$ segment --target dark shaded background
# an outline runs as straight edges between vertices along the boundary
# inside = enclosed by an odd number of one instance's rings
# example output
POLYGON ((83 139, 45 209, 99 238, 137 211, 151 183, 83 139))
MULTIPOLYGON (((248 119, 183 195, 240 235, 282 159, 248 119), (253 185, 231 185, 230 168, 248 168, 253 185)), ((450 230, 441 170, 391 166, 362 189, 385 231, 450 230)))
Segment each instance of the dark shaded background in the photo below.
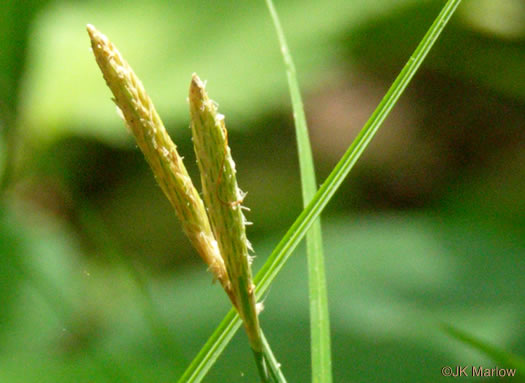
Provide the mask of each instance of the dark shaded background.
MULTIPOLYGON (((92 23, 112 39, 143 81, 196 180, 197 176, 191 144, 186 97, 192 71, 208 81, 208 90, 225 114, 241 187, 248 192, 249 235, 255 249, 257 270, 302 209, 293 124, 279 47, 264 2, 219 1, 6 1, 0 2, 0 162, 3 169, 0 217, 0 382, 169 382, 177 379, 228 310, 229 303, 183 235, 176 218, 119 118, 91 53, 84 24, 92 23)), ((439 322, 451 323, 509 351, 525 355, 524 273, 525 269, 525 145, 525 0, 465 0, 386 123, 322 216, 332 321, 335 382, 433 381, 439 379, 441 367, 463 365, 494 367, 496 363, 441 333, 439 322)), ((299 72, 320 182, 325 178, 374 109, 445 1, 285 0, 276 2, 299 72)), ((299 249, 276 281, 265 300, 261 322, 290 382, 309 381, 309 342, 306 267, 303 250, 299 249)), ((209 382, 251 382, 257 379, 244 333, 239 333, 204 381, 209 382)))

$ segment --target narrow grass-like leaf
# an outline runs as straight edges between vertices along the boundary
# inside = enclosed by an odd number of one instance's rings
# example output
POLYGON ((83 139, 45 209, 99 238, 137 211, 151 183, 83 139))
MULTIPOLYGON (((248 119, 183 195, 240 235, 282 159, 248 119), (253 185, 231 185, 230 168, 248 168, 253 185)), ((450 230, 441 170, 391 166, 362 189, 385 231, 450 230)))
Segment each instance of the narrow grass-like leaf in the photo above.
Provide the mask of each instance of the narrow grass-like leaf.
MULTIPOLYGON (((276 247, 255 278, 257 299, 261 297, 268 289, 273 280, 282 268, 293 251, 305 234, 339 187, 399 98, 459 5, 462 0, 448 0, 439 14, 394 82, 374 112, 351 145, 317 192, 312 200, 295 221, 276 247)), ((220 354, 239 326, 239 319, 229 313, 223 320, 178 382, 200 382, 220 354)))
POLYGON ((480 339, 449 324, 443 324, 442 327, 446 333, 459 341, 469 346, 490 357, 495 362, 500 363, 504 366, 507 366, 511 368, 516 369, 516 373, 522 378, 520 381, 524 381, 523 377, 525 373, 525 359, 494 346, 480 339))
MULTIPOLYGON (((190 364, 184 373, 178 381, 179 383, 186 382, 201 382, 204 378, 211 367, 216 361, 235 334, 237 330, 241 327, 241 320, 236 310, 231 309, 205 344, 190 364)), ((272 377, 276 383, 286 382, 286 381, 280 370, 279 364, 274 356, 262 332, 263 346, 264 353, 272 377)))
POLYGON ((241 320, 235 309, 231 309, 201 349, 197 355, 192 361, 181 377, 178 381, 179 383, 188 382, 201 382, 204 378, 211 367, 216 361, 227 345, 231 340, 241 325, 241 320))
MULTIPOLYGON (((309 284, 311 351, 312 383, 332 383, 332 372, 330 328, 324 257, 323 252, 321 222, 319 217, 313 224, 306 236, 309 284)), ((317 189, 314 165, 304 109, 295 67, 280 21, 272 0, 265 0, 274 24, 280 45, 283 58, 285 64, 294 118, 299 160, 303 200, 304 208, 311 201, 317 189)))

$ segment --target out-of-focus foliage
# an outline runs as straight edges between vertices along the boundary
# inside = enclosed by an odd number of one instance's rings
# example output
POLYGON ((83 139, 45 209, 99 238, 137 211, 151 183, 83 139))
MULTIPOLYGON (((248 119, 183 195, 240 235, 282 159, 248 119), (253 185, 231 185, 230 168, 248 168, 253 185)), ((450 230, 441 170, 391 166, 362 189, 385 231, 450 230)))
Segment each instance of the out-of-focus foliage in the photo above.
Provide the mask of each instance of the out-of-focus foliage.
MULTIPOLYGON (((0 93, 2 134, 8 121, 17 138, 7 143, 2 135, 1 159, 8 145, 14 145, 14 173, 0 202, 0 382, 174 382, 229 308, 228 301, 186 241, 172 212, 118 116, 90 51, 84 24, 91 22, 111 37, 140 76, 172 133, 192 176, 197 180, 188 126, 186 95, 192 71, 205 78, 231 130, 229 136, 241 188, 248 191, 249 220, 255 223, 247 232, 256 249, 256 270, 301 209, 296 155, 284 69, 264 2, 210 1, 98 1, 24 2, 8 0, 0 3, 0 93)), ((441 333, 438 324, 448 322, 515 354, 525 355, 523 328, 525 276, 525 180, 522 167, 525 156, 525 26, 522 0, 466 0, 390 119, 323 216, 333 336, 335 382, 406 381, 436 381, 443 365, 493 365, 491 360, 441 333)), ((276 2, 302 82, 320 181, 371 112, 443 3, 439 1, 342 1, 284 0, 276 2)), ((309 381, 308 311, 305 258, 299 250, 270 291, 260 321, 289 381, 309 381)), ((244 334, 240 332, 205 381, 212 382, 248 382, 257 379, 244 334)))
MULTIPOLYGON (((35 26, 31 43, 33 64, 28 69, 29 81, 25 90, 23 102, 23 118, 33 132, 44 138, 66 129, 111 140, 121 140, 125 135, 122 130, 113 129, 114 110, 100 94, 109 94, 100 78, 97 68, 93 67, 84 29, 78 26, 92 23, 112 37, 141 76, 165 119, 187 122, 187 105, 185 101, 190 73, 196 72, 211 80, 210 87, 230 116, 235 126, 287 103, 281 61, 264 4, 221 2, 210 6, 206 1, 152 2, 109 2, 102 4, 88 2, 65 6, 62 2, 49 7, 40 16, 35 26)), ((322 80, 341 65, 352 65, 353 57, 340 55, 349 45, 336 38, 342 35, 365 49, 375 65, 402 62, 415 45, 440 6, 440 1, 349 1, 334 0, 327 4, 313 1, 284 3, 280 10, 296 55, 306 91, 321 86, 322 80), (374 43, 392 38, 397 35, 406 37, 376 49, 370 49, 374 43), (389 11, 393 13, 390 19, 380 17, 389 11)), ((474 28, 497 28, 491 18, 484 21, 483 17, 499 10, 502 21, 497 25, 505 25, 508 31, 506 44, 495 44, 492 38, 474 33, 463 33, 441 45, 427 65, 441 72, 471 80, 525 100, 525 82, 521 67, 525 54, 521 48, 524 34, 523 3, 507 0, 500 5, 486 5, 489 9, 483 14, 474 0, 466 3, 457 24, 474 28), (490 63, 494 70, 484 70, 490 63)))
MULTIPOLYGON (((26 89, 23 113, 29 127, 45 137, 65 128, 111 140, 121 139, 127 135, 121 130, 112 129, 115 117, 114 108, 106 101, 109 96, 97 68, 93 66, 83 25, 90 22, 111 37, 140 76, 164 118, 184 122, 188 120, 186 96, 191 72, 197 72, 203 78, 210 79, 209 87, 235 126, 274 109, 283 109, 282 104, 288 105, 281 59, 272 25, 263 2, 249 3, 234 1, 222 1, 211 5, 208 1, 147 2, 123 2, 109 1, 103 4, 88 2, 66 6, 61 3, 51 7, 39 17, 32 43, 35 61, 28 74, 32 80, 26 89)), ((342 47, 334 37, 348 28, 352 30, 391 9, 399 9, 416 2, 412 0, 396 1, 384 0, 373 2, 336 0, 327 4, 313 1, 292 1, 282 5, 280 13, 296 52, 296 59, 301 67, 302 78, 310 78, 305 84, 306 89, 319 85, 319 81, 337 64, 342 47)))
POLYGON ((47 2, 43 0, 35 0, 27 1, 21 4, 13 0, 7 0, 0 3, 0 36, 2 36, 2 53, 0 57, 0 96, 3 118, 5 118, 4 113, 15 113, 16 111, 20 82, 19 80, 25 67, 25 61, 27 49, 27 40, 30 26, 37 12, 47 2))

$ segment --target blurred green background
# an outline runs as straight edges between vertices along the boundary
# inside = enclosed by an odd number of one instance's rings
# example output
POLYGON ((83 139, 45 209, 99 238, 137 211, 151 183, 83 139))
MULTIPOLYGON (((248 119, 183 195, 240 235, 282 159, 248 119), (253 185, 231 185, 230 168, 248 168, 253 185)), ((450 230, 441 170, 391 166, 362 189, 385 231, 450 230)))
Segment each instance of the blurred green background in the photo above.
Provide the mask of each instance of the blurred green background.
MULTIPOLYGON (((5 0, 0 3, 0 163, 2 170, 2 197, 0 211, 0 382, 175 382, 230 307, 228 301, 182 233, 181 228, 132 139, 119 118, 91 53, 85 25, 90 22, 111 38, 141 78, 186 162, 196 180, 186 97, 192 71, 208 81, 208 91, 225 115, 241 188, 249 193, 244 203, 251 208, 249 234, 257 257, 253 265, 257 270, 302 209, 294 132, 285 74, 275 34, 263 1, 85 1, 5 0)), ((444 365, 496 365, 486 357, 440 332, 439 322, 451 323, 513 353, 525 355, 525 173, 525 0, 465 0, 382 129, 322 216, 332 325, 335 382, 437 381, 444 365)), ((324 179, 370 115, 445 1, 422 0, 281 0, 276 2, 299 73, 320 183, 324 179)), ((309 327, 305 256, 300 247, 276 281, 265 300, 261 323, 290 383, 309 381, 309 327)), ((204 381, 209 382, 255 382, 256 373, 245 335, 240 331, 204 381)))

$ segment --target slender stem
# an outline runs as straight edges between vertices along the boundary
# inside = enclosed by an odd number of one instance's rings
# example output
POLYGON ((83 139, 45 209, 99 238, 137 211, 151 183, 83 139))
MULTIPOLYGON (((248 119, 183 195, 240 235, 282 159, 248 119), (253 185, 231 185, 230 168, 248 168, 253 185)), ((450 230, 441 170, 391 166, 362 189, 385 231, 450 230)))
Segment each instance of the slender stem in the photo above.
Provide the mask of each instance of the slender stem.
MULTIPOLYGON (((329 313, 322 239, 321 220, 317 219, 313 224, 306 236, 309 286, 310 320, 312 381, 316 383, 332 383, 332 368, 329 313)), ((272 0, 266 0, 267 5, 277 33, 286 70, 295 123, 304 207, 311 201, 317 189, 315 173, 305 114, 295 67, 278 15, 273 4, 272 0)))
POLYGON ((266 363, 265 357, 262 351, 257 351, 252 348, 252 350, 257 368, 259 375, 260 378, 262 383, 272 383, 266 363))
POLYGON ((286 383, 286 379, 283 374, 280 367, 280 363, 276 359, 263 332, 261 335, 263 344, 264 356, 266 360, 269 367, 269 373, 271 377, 275 383, 286 383))
POLYGON ((357 161, 371 140, 398 100, 458 6, 462 0, 449 0, 443 8, 399 74, 378 106, 345 153, 324 182, 308 205, 298 217, 276 247, 255 278, 258 294, 263 294, 269 287, 307 231, 328 203, 357 161))
POLYGON ((192 361, 181 377, 179 378, 178 383, 201 382, 204 378, 211 367, 223 351, 234 335, 241 326, 242 322, 236 310, 232 308, 221 322, 217 328, 206 342, 197 355, 192 361))
MULTIPOLYGON (((280 271, 308 229, 322 211, 351 169, 377 130, 397 101, 459 5, 462 0, 448 0, 435 20, 379 105, 352 144, 308 205, 298 217, 274 250, 254 279, 257 284, 256 295, 259 299, 268 289, 271 283, 280 271)), ((232 309, 211 336, 179 380, 179 383, 200 382, 217 359, 240 326, 240 322, 238 317, 232 309)))

